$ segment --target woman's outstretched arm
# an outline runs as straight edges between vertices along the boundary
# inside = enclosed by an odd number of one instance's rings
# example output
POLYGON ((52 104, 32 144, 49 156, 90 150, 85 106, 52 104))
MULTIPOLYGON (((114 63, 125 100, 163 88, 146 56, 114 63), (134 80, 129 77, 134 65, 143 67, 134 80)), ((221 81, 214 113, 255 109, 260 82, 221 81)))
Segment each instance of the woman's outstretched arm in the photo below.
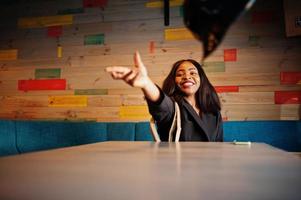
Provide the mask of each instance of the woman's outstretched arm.
POLYGON ((107 66, 106 71, 111 74, 112 78, 118 80, 124 80, 125 82, 133 87, 141 88, 146 98, 151 101, 154 102, 158 101, 160 97, 160 92, 156 85, 154 83, 149 77, 147 73, 147 70, 141 59, 139 52, 135 52, 134 57, 134 65, 136 65, 132 68, 125 67, 119 66, 108 67, 107 66))

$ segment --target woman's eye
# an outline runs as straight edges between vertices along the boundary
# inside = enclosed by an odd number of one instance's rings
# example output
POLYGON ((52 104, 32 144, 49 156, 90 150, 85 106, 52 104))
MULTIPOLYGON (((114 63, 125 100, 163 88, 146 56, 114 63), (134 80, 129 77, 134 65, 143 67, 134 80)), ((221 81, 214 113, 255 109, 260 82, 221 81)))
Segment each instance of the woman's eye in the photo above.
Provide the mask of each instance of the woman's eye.
POLYGON ((189 74, 193 75, 197 75, 199 73, 195 72, 192 72, 189 74))

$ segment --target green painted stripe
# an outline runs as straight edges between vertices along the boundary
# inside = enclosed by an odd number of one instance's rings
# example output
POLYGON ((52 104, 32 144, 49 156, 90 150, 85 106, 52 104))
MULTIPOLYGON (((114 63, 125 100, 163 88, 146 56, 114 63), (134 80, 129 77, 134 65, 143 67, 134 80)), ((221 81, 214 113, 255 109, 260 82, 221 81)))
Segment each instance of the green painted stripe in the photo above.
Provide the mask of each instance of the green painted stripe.
POLYGON ((96 34, 94 35, 86 35, 84 39, 84 45, 95 45, 104 44, 104 34, 96 34))
POLYGON ((254 35, 250 35, 248 41, 250 46, 259 46, 259 44, 260 36, 254 35))
POLYGON ((75 14, 84 13, 84 9, 82 8, 70 8, 68 9, 60 10, 56 13, 59 15, 71 14, 75 14))
POLYGON ((205 62, 203 66, 203 68, 205 71, 206 72, 225 72, 225 63, 223 62, 205 62))
POLYGON ((74 94, 75 95, 106 95, 108 94, 108 90, 106 89, 75 89, 74 94))
POLYGON ((56 68, 52 69, 36 69, 35 72, 35 77, 36 79, 47 78, 60 78, 61 73, 61 69, 59 68, 56 68))
POLYGON ((181 6, 179 8, 180 17, 183 17, 184 15, 184 8, 185 7, 181 6))

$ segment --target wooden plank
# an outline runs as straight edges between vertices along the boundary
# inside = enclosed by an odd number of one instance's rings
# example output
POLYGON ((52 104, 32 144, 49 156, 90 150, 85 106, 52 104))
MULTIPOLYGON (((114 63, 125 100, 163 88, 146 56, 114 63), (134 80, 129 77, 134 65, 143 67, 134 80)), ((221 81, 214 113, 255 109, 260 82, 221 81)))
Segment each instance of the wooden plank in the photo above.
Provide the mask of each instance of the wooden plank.
POLYGON ((131 54, 127 55, 121 55, 117 56, 113 55, 109 55, 89 56, 84 56, 74 57, 70 57, 69 61, 72 67, 89 66, 111 66, 116 65, 131 66, 133 63, 133 55, 131 54))
POLYGON ((123 105, 122 100, 123 97, 120 95, 94 95, 92 96, 88 96, 89 107, 118 107, 118 108, 123 105))
MULTIPOLYGON (((57 68, 57 66, 64 67, 64 66, 66 67, 71 66, 70 59, 71 58, 58 58, 55 56, 52 58, 51 59, 49 55, 48 58, 34 59, 28 59, 30 60, 22 59, 23 60, 18 59, 17 61, 0 61, 0 66, 10 67, 12 68, 23 67, 21 68, 34 67, 32 66, 38 67, 57 68)), ((56 50, 54 46, 54 55, 56 54, 55 50, 56 50)), ((51 52, 48 53, 51 54, 51 52)))
POLYGON ((243 104, 246 106, 254 104, 260 104, 262 105, 267 104, 265 105, 270 105, 274 104, 274 92, 229 92, 225 93, 219 93, 218 95, 222 104, 222 105, 226 105, 243 104))
POLYGON ((66 80, 64 79, 53 79, 49 80, 19 80, 18 83, 18 89, 23 91, 38 90, 65 90, 66 88, 66 80))
POLYGON ((275 104, 301 104, 301 91, 275 91, 275 104))
POLYGON ((0 50, 0 61, 4 61, 17 60, 18 54, 18 49, 9 49, 7 50, 0 50))
POLYGON ((47 108, 41 107, 35 107, 37 108, 29 107, 24 107, 20 108, 12 107, 0 107, 0 118, 9 119, 16 119, 37 120, 41 119, 43 120, 48 119, 52 119, 56 120, 60 119, 65 120, 90 119, 97 119, 97 121, 111 122, 112 121, 120 121, 119 116, 119 107, 80 107, 74 108, 66 107, 68 108, 58 107, 50 107, 52 108, 46 107, 47 108))
POLYGON ((100 23, 104 21, 104 16, 102 12, 98 13, 92 13, 94 14, 88 13, 76 14, 74 17, 74 24, 77 25, 85 24, 96 23, 100 23))
POLYGON ((119 115, 120 119, 131 120, 149 120, 150 118, 150 113, 149 115, 147 106, 121 106, 119 115))
MULTIPOLYGON (((108 11, 104 10, 103 17, 103 21, 106 22, 129 21, 145 20, 154 19, 161 19, 164 15, 164 13, 160 10, 162 9, 134 9, 132 10, 128 8, 124 10, 120 10, 108 11)), ((170 17, 179 17, 179 10, 177 7, 174 7, 170 8, 170 17)))
POLYGON ((84 45, 99 45, 104 44, 104 39, 105 35, 103 33, 99 33, 101 34, 89 35, 85 36, 84 41, 84 45))
POLYGON ((301 90, 301 85, 260 85, 262 86, 256 85, 253 85, 249 86, 240 86, 239 89, 240 92, 266 92, 283 91, 294 91, 301 90))
POLYGON ((280 117, 281 120, 300 120, 301 118, 301 114, 300 105, 298 104, 284 104, 280 105, 281 110, 280 117))
POLYGON ((138 95, 142 93, 141 89, 137 88, 127 88, 119 89, 121 88, 116 88, 114 89, 108 89, 108 95, 118 95, 116 94, 121 95, 138 95))
MULTIPOLYGON (((11 89, 7 88, 6 88, 2 90, 0 95, 7 96, 45 96, 47 97, 49 95, 72 95, 74 94, 74 90, 49 90, 45 91, 39 90, 34 90, 29 92, 23 91, 21 91, 16 88, 11 89)), ((0 83, 0 87, 1 89, 1 85, 0 83)), ((14 84, 13 86, 15 86, 14 84)))
POLYGON ((75 89, 74 91, 74 95, 106 95, 108 94, 108 90, 106 89, 75 89))
POLYGON ((71 15, 56 15, 54 16, 49 16, 37 17, 33 17, 19 18, 18 21, 18 27, 21 28, 37 28, 53 26, 58 26, 69 25, 73 24, 73 16, 71 15))
POLYGON ((140 94, 135 95, 133 94, 122 95, 121 98, 121 104, 124 106, 146 106, 147 104, 144 96, 141 91, 140 94))
POLYGON ((283 84, 299 84, 297 83, 301 81, 301 72, 281 72, 280 75, 280 83, 283 84))
POLYGON ((166 29, 164 30, 165 40, 169 41, 178 40, 186 40, 195 39, 191 31, 190 31, 186 28, 169 28, 171 29, 166 29))
POLYGON ((72 96, 49 96, 48 99, 48 106, 51 107, 87 107, 87 105, 88 101, 87 96, 82 96, 84 95, 78 96, 74 96, 70 95, 72 96))
MULTIPOLYGON (((132 119, 126 118, 119 118, 119 107, 100 107, 66 108, 50 108, 52 109, 41 107, 9 107, 5 106, 5 107, 0 106, 0 118, 11 119, 67 119, 84 119, 82 118, 90 119, 94 118, 98 121, 147 121, 150 119, 148 117, 144 117, 132 119)), ((252 105, 242 104, 241 105, 233 104, 223 106, 222 113, 223 117, 227 117, 229 121, 238 120, 238 121, 261 120, 300 120, 299 111, 299 105, 264 105, 256 104, 252 105)))
POLYGON ((74 14, 84 13, 84 8, 66 8, 68 9, 64 9, 58 10, 57 14, 59 15, 63 15, 74 14))
POLYGON ((75 36, 80 36, 91 35, 101 33, 112 33, 113 31, 113 26, 115 26, 115 22, 90 22, 88 23, 80 22, 71 26, 65 27, 64 28, 64 36, 68 37, 75 36))
MULTIPOLYGON (((213 85, 222 86, 230 86, 251 85, 249 86, 256 85, 275 85, 279 84, 279 74, 275 73, 240 73, 234 74, 222 73, 218 74, 214 73, 215 74, 207 74, 210 81, 213 85)), ((76 74, 63 75, 68 81, 69 89, 79 89, 92 88, 90 89, 97 88, 114 89, 131 88, 127 84, 122 81, 118 81, 114 80, 105 72, 98 70, 100 71, 95 71, 95 74, 91 74, 87 73, 86 75, 78 73, 76 74)), ((152 75, 150 72, 150 77, 153 81, 159 85, 161 85, 167 74, 163 74, 159 69, 158 74, 160 73, 162 75, 152 75)), ((167 73, 170 71, 167 69, 167 73)))
POLYGON ((222 116, 227 118, 229 122, 230 121, 243 121, 264 120, 298 120, 300 119, 299 110, 299 105, 270 105, 252 104, 254 105, 243 104, 239 105, 235 104, 232 105, 231 104, 227 105, 223 105, 222 114, 222 116))
POLYGON ((59 68, 54 68, 50 69, 36 69, 35 72, 35 79, 41 79, 46 78, 44 79, 50 78, 48 79, 55 78, 53 79, 57 78, 60 78, 61 74, 61 69, 59 68))
POLYGON ((48 97, 47 95, 43 96, 38 95, 34 96, 0 96, 0 107, 5 107, 5 106, 9 108, 16 108, 31 107, 35 108, 36 107, 48 107, 48 97))
POLYGON ((244 86, 249 85, 249 86, 256 85, 268 85, 266 86, 273 85, 279 85, 279 74, 277 73, 226 73, 218 74, 220 73, 216 73, 212 74, 207 74, 208 77, 210 81, 213 85, 224 86, 235 85, 239 86, 244 85, 244 86))
POLYGON ((301 7, 301 2, 297 0, 284 0, 283 3, 285 17, 285 21, 286 35, 288 37, 296 36, 300 36, 301 34, 301 11, 300 13, 301 7))
POLYGON ((248 41, 250 46, 252 47, 256 47, 259 46, 260 40, 261 37, 257 35, 249 35, 248 41))
MULTIPOLYGON (((35 70, 38 68, 34 67, 0 67, 0 76, 2 81, 12 80, 29 79, 35 79, 35 70)), ((53 68, 55 69, 57 69, 58 68, 53 68)), ((53 69, 52 68, 48 68, 51 69, 53 69)))

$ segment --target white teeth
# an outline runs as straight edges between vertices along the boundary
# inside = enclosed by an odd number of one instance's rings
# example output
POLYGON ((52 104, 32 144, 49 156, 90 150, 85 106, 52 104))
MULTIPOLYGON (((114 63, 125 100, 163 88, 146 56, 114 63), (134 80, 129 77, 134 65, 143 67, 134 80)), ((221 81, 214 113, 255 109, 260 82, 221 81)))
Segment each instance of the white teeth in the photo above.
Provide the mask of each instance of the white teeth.
POLYGON ((186 82, 182 84, 184 85, 182 86, 187 87, 192 86, 194 84, 191 82, 186 82))

